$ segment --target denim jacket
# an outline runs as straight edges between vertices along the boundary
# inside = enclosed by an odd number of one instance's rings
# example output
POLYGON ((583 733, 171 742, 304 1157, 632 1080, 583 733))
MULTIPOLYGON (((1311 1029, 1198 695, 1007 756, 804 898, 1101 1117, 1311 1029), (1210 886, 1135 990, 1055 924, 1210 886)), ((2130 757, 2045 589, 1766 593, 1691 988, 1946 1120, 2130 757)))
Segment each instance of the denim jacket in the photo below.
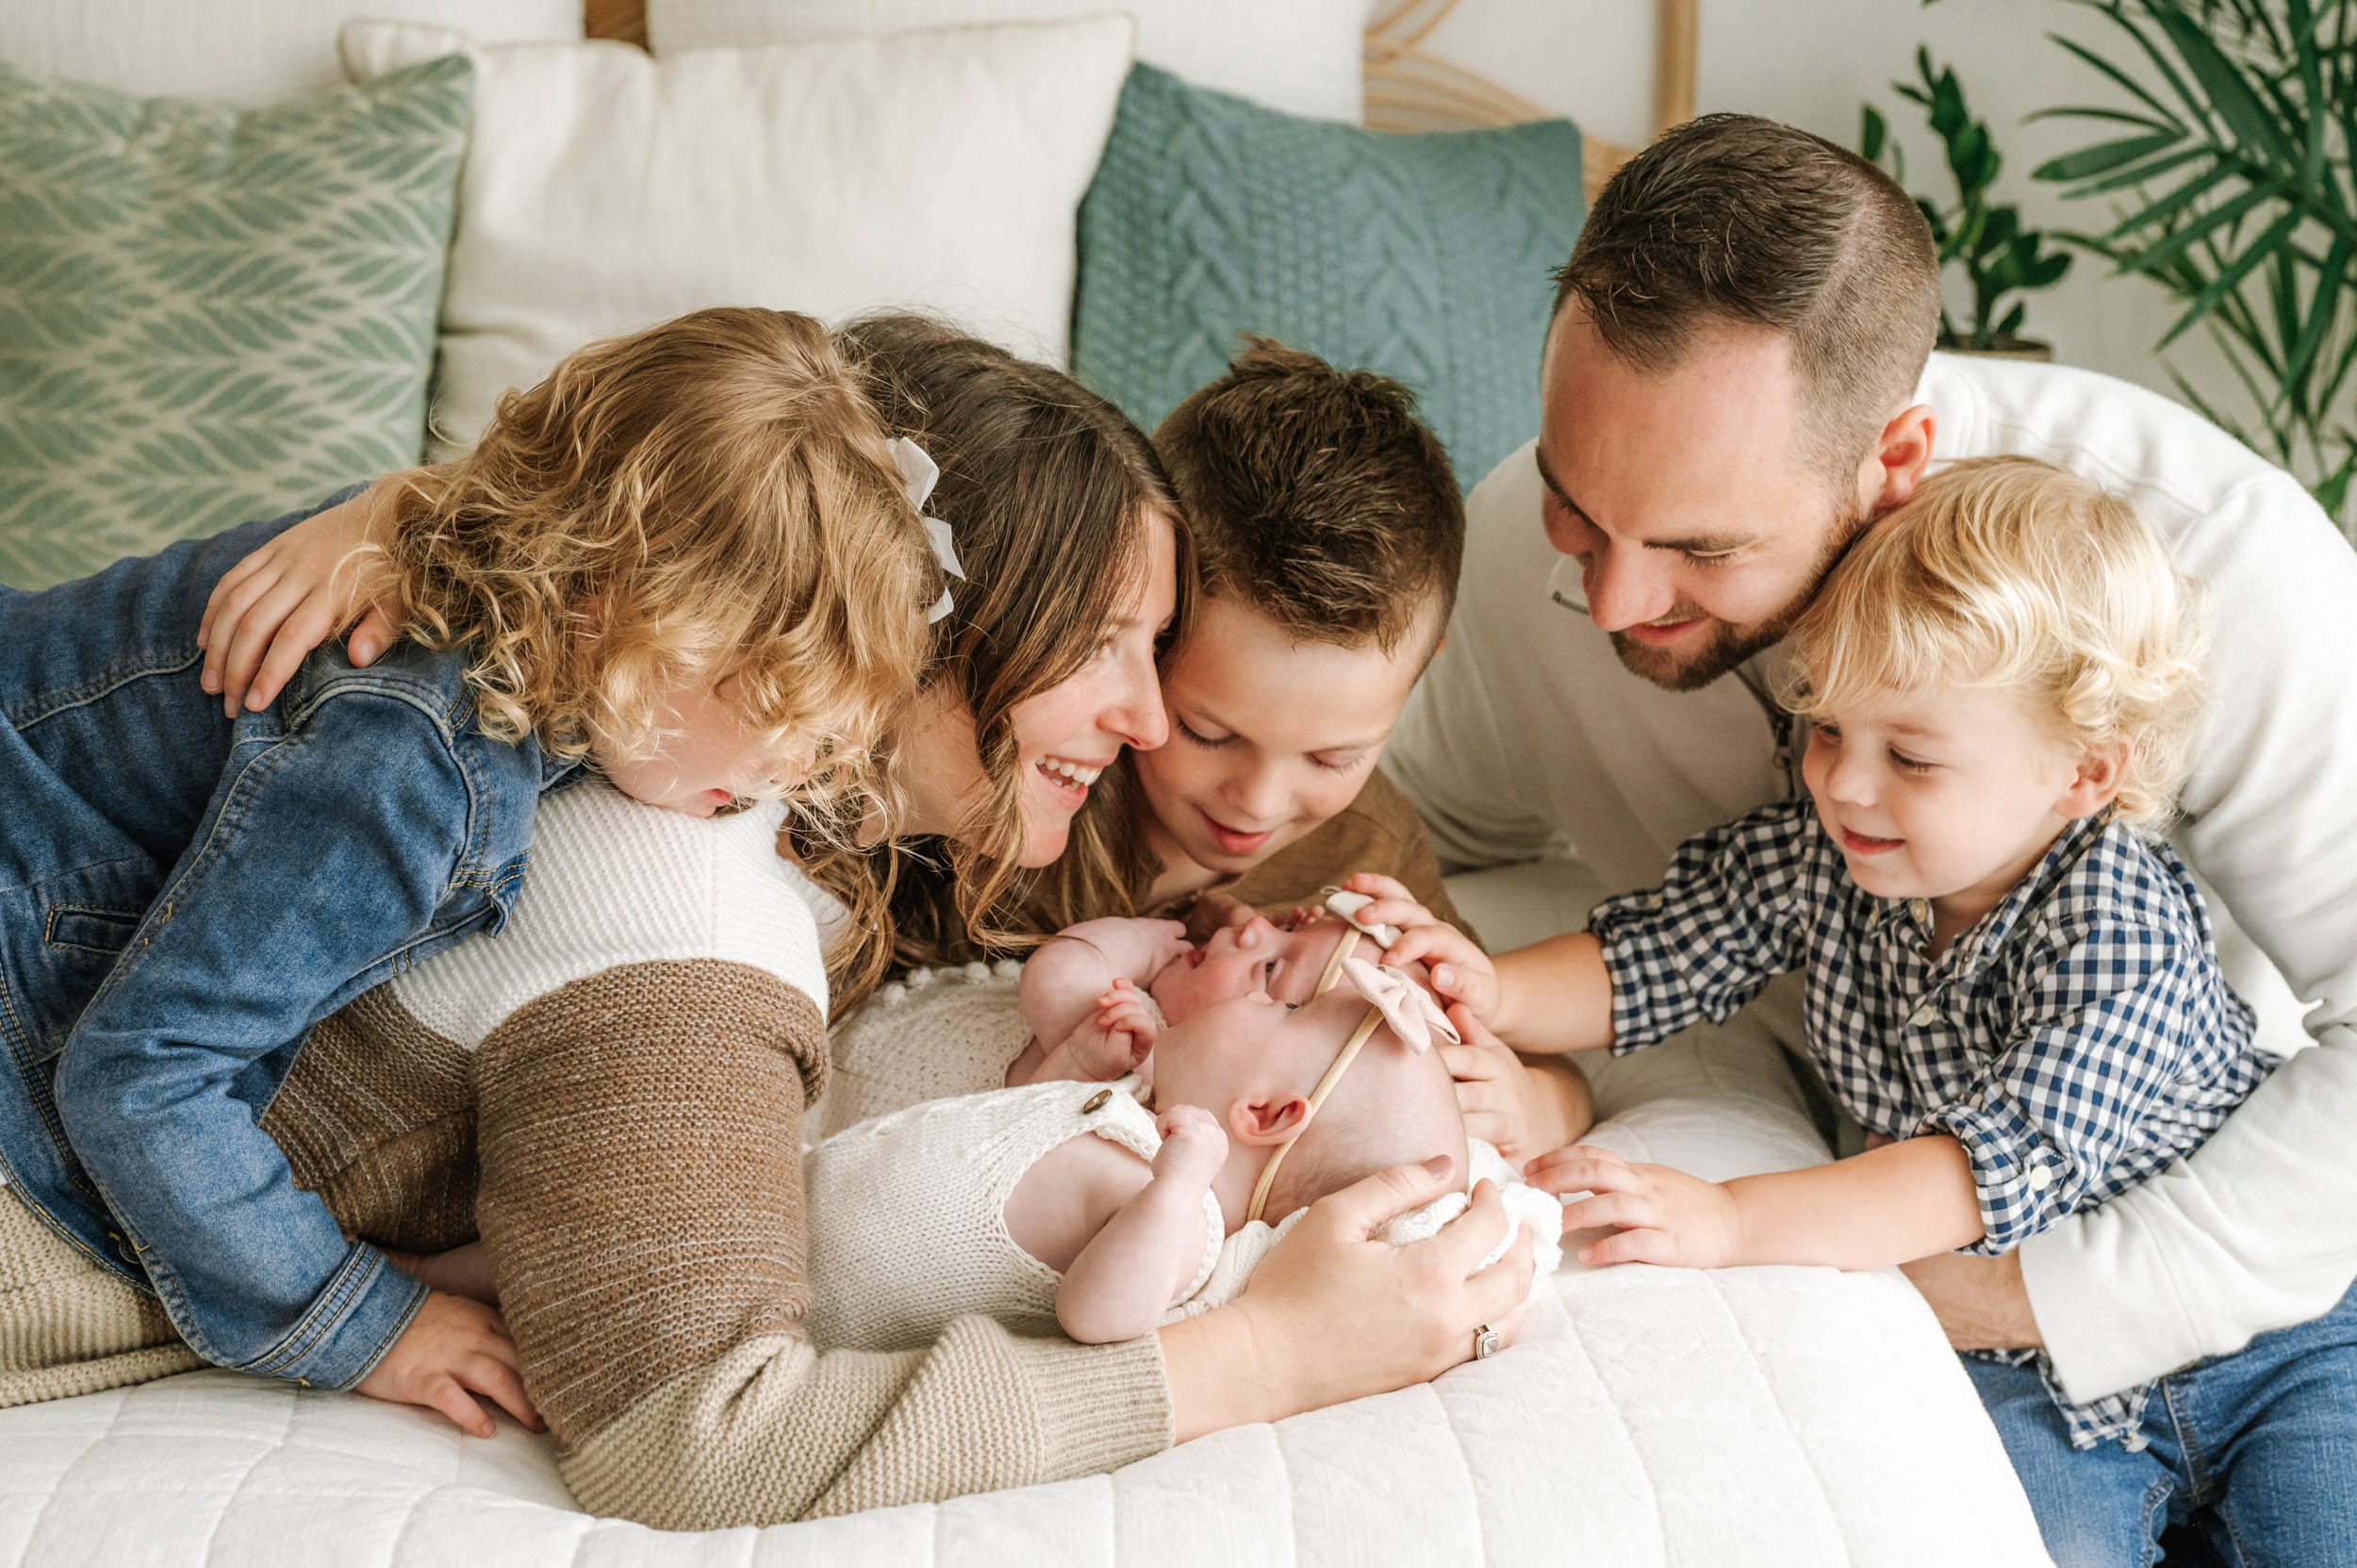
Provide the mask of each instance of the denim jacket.
POLYGON ((403 646, 365 671, 330 648, 314 653, 271 708, 230 720, 200 687, 196 634, 208 590, 232 565, 308 511, 168 549, 36 595, 0 589, 0 1157, 20 1197, 97 1263, 157 1295, 189 1345, 217 1364, 332 1388, 358 1382, 407 1325, 426 1293, 371 1245, 347 1242, 321 1199, 296 1187, 286 1157, 258 1125, 310 1028, 355 996, 465 934, 499 929, 520 890, 539 793, 566 775, 533 741, 507 745, 481 734, 460 655, 403 646))

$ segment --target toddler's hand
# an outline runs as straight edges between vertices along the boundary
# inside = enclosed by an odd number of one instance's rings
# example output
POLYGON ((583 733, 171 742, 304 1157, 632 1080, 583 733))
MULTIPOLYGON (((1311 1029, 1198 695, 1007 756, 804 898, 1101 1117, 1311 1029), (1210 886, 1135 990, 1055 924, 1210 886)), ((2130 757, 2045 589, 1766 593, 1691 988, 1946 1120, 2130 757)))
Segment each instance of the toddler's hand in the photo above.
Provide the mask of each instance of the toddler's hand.
POLYGON ((1593 1196, 1564 1207, 1564 1233, 1597 1227, 1613 1227, 1619 1233, 1579 1248, 1581 1262, 1596 1265, 1638 1262, 1668 1266, 1708 1268, 1726 1266, 1739 1260, 1741 1235, 1740 1214, 1729 1189, 1662 1165, 1632 1164, 1599 1147, 1574 1146, 1546 1154, 1525 1167, 1530 1185, 1556 1194, 1587 1190, 1593 1196))
POLYGON ((497 1311, 482 1303, 433 1291, 378 1364, 356 1386, 356 1392, 387 1402, 407 1404, 441 1411, 465 1431, 486 1439, 494 1434, 494 1422, 475 1398, 479 1395, 491 1400, 532 1431, 546 1429, 521 1382, 517 1351, 497 1311))
POLYGON ((1228 1146, 1227 1136, 1215 1116, 1202 1107, 1179 1103, 1163 1110, 1156 1120, 1162 1142, 1152 1166, 1155 1180, 1195 1187, 1208 1186, 1226 1159, 1228 1146))
MULTIPOLYGON (((223 697, 225 715, 234 718, 240 707, 258 712, 273 701, 308 653, 325 641, 358 610, 362 572, 354 569, 354 553, 376 542, 389 522, 383 504, 391 487, 382 481, 371 489, 290 527, 240 560, 214 586, 200 622, 197 644, 206 652, 200 674, 200 689, 223 697)), ((366 667, 397 640, 395 622, 387 605, 371 604, 346 644, 352 664, 366 667)))
POLYGON ((1384 962, 1400 967, 1420 960, 1429 967, 1433 990, 1446 1000, 1463 1003, 1485 1024, 1495 1024, 1500 992, 1491 958, 1458 929, 1440 920, 1394 878, 1360 872, 1342 884, 1350 891, 1367 895, 1376 900, 1359 912, 1358 919, 1368 925, 1389 924, 1401 928, 1401 937, 1384 955, 1384 962))

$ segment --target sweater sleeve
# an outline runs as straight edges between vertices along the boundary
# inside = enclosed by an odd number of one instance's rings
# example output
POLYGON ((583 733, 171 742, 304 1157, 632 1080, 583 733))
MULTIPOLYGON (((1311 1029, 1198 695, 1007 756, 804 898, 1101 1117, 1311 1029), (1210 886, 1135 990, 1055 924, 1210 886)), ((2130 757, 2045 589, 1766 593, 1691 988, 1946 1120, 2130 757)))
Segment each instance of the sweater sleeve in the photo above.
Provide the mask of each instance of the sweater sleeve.
POLYGON ((481 1184, 477 1211, 528 1387, 557 1438, 559 1468, 585 1509, 674 1530, 762 1525, 1102 1473, 1169 1445, 1173 1417, 1157 1338, 1096 1347, 1017 1336, 984 1319, 959 1319, 929 1348, 887 1354, 816 1349, 807 1336, 799 1121, 827 1061, 824 1019, 805 994, 755 967, 711 959, 619 966, 574 982, 519 1007, 486 1038, 476 1063, 481 1184))

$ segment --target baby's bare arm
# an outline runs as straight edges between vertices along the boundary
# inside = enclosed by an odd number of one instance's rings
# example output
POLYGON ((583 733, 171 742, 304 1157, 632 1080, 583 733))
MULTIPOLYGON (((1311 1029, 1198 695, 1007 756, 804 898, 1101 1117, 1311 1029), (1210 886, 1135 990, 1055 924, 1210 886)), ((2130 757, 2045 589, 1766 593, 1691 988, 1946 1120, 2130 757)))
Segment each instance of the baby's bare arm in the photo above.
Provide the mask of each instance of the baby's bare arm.
POLYGON ((1035 1040, 1052 1046, 1064 1041, 1096 1011, 1100 999, 1117 979, 1128 979, 1140 988, 1146 987, 1161 968, 1186 949, 1184 926, 1175 921, 1105 917, 1067 927, 1034 951, 1025 965, 1019 987, 1020 1008, 1035 1040))
POLYGON ((1148 1175, 1134 1155, 1098 1137, 1078 1137, 1040 1159, 1019 1182, 1007 1206, 1008 1228, 1019 1246, 1063 1274, 1057 1303, 1059 1323, 1078 1343, 1115 1343, 1152 1331, 1201 1265, 1207 1237, 1204 1195, 1226 1155, 1227 1140, 1212 1116, 1196 1107, 1175 1107, 1161 1117, 1164 1144, 1148 1175))

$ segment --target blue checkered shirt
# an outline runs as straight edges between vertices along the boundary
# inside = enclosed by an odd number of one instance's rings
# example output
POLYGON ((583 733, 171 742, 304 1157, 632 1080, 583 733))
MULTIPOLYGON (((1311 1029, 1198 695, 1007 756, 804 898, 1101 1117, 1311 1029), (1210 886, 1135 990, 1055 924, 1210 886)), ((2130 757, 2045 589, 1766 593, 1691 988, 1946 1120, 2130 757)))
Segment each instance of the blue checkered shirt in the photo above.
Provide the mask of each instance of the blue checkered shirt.
MULTIPOLYGON (((2279 1060, 2253 1046, 2254 1015, 2222 979, 2207 912, 2186 868, 2167 846, 2098 818, 2072 824, 1999 905, 1932 958, 1929 902, 1878 898, 1858 889, 1808 799, 1775 803, 1682 845, 1659 888, 1607 900, 1591 916, 1611 978, 1616 1052, 1651 1045, 1703 1019, 1725 1020, 1779 973, 1804 970, 1809 1047, 1830 1090, 1868 1130, 1897 1139, 1939 1132, 1955 1137, 1970 1159, 1986 1235, 1968 1251, 2000 1254, 2067 1215, 2144 1181, 2201 1144, 2279 1060)), ((2064 1396, 2041 1353, 2022 1350, 1993 1357, 2040 1367, 2080 1448, 2117 1437, 2136 1448, 2146 1386, 2081 1405, 2064 1396)))

